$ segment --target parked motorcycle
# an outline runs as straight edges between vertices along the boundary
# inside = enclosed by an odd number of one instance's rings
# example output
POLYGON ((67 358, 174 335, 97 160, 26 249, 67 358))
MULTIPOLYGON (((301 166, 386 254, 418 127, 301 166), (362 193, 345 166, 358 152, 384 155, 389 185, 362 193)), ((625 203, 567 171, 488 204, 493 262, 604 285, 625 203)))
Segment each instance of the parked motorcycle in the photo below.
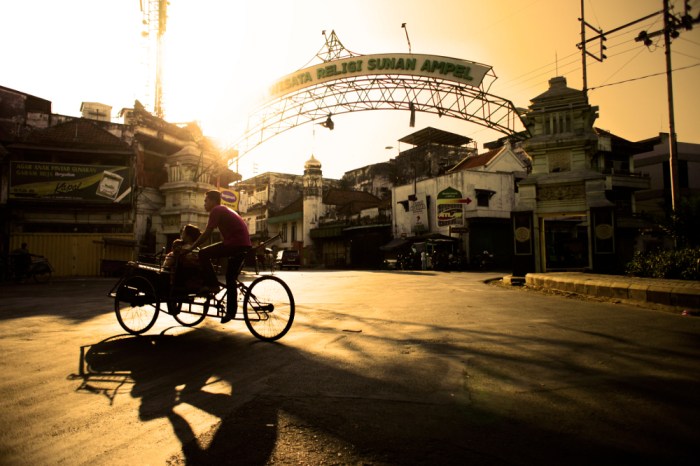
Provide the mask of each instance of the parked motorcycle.
POLYGON ((476 255, 476 267, 480 270, 485 270, 490 268, 493 263, 494 257, 495 256, 487 251, 489 250, 485 250, 481 253, 476 255))
POLYGON ((37 255, 32 255, 30 257, 31 261, 25 271, 19 269, 17 255, 10 255, 11 261, 12 262, 11 267, 12 278, 17 281, 32 279, 38 283, 44 283, 50 280, 54 269, 48 260, 45 256, 37 255))

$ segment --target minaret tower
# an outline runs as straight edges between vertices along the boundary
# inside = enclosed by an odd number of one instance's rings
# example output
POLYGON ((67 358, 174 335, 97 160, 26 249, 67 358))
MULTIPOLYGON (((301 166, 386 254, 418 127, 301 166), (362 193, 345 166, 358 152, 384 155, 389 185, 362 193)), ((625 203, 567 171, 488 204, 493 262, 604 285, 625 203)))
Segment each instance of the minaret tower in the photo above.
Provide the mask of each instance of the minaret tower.
MULTIPOLYGON (((302 178, 303 184, 303 244, 305 249, 310 250, 312 243, 310 233, 311 229, 317 227, 322 211, 323 181, 322 176, 321 163, 312 155, 310 159, 304 164, 304 174, 302 178)), ((308 261, 309 255, 305 253, 305 257, 308 261)))

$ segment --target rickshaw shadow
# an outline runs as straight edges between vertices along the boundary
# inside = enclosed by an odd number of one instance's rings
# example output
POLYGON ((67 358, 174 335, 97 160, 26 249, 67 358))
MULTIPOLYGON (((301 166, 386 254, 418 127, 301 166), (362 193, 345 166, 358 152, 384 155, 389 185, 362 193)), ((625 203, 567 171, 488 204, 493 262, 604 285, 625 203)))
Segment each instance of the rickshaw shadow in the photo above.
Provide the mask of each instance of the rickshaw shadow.
MULTIPOLYGON (((78 372, 67 377, 81 382, 75 391, 106 396, 112 406, 117 395, 128 393, 131 397, 140 399, 139 420, 146 421, 159 418, 168 418, 182 447, 182 451, 190 464, 201 460, 212 452, 198 444, 197 435, 185 415, 179 414, 181 404, 191 405, 223 420, 230 414, 232 407, 239 402, 232 394, 232 389, 227 392, 220 387, 232 387, 231 370, 245 364, 237 356, 251 350, 255 351, 257 341, 251 344, 236 336, 224 335, 212 329, 199 328, 185 333, 169 334, 167 329, 157 335, 115 335, 97 343, 81 346, 78 372), (233 355, 227 367, 220 367, 221 359, 213 355, 233 355)), ((255 462, 259 459, 263 461, 274 446, 276 435, 275 428, 254 431, 257 448, 248 452, 259 458, 249 458, 255 462)), ((258 405, 258 416, 275 418, 277 406, 269 406, 269 411, 258 405)))

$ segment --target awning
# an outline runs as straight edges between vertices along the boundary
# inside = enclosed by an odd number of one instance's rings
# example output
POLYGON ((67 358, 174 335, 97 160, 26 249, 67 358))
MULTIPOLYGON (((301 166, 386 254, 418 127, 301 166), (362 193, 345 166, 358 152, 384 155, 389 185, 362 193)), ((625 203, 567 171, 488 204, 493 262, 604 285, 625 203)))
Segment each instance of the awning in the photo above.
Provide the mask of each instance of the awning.
POLYGON ((388 243, 384 245, 379 247, 380 250, 387 252, 396 250, 407 246, 412 243, 406 239, 402 238, 395 238, 388 243))
POLYGON ((348 227, 343 229, 343 232, 360 230, 377 229, 386 228, 390 228, 392 224, 372 224, 368 225, 363 225, 348 227))
POLYGON ((315 228, 310 230, 310 237, 313 239, 322 238, 326 238, 341 237, 344 226, 342 225, 336 225, 334 226, 323 227, 315 228))
POLYGON ((268 224, 275 224, 287 222, 292 222, 297 220, 301 220, 303 216, 302 212, 295 212, 293 213, 270 217, 268 219, 268 224))

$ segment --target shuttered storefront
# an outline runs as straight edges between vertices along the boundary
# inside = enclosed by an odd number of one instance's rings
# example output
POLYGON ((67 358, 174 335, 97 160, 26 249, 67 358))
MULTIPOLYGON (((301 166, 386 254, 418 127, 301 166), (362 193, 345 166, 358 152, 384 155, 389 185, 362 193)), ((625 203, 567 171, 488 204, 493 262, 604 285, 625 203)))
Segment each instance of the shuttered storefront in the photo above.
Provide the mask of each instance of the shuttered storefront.
POLYGON ((24 233, 12 235, 10 239, 10 251, 20 247, 21 243, 27 243, 30 253, 45 256, 54 268, 53 276, 60 277, 83 276, 102 276, 106 264, 117 264, 136 259, 136 244, 133 240, 133 234, 112 234, 107 237, 103 234, 81 233, 24 233))

